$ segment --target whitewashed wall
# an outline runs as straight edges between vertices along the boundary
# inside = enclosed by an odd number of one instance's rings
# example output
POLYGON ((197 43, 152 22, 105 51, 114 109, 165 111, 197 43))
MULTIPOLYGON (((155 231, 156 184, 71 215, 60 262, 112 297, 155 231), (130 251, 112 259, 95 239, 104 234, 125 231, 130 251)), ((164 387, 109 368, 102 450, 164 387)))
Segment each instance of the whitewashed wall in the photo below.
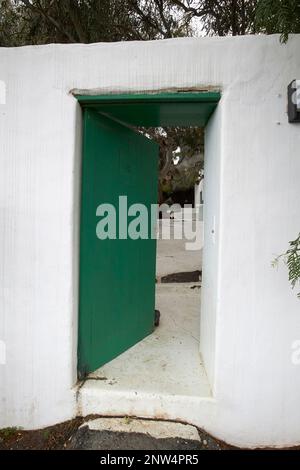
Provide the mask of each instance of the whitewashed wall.
POLYGON ((221 152, 222 126, 222 112, 223 106, 220 104, 214 113, 206 127, 205 134, 205 160, 204 201, 204 244, 202 268, 202 290, 201 301, 200 350, 205 364, 206 370, 213 392, 215 392, 215 368, 216 336, 216 325, 219 302, 219 275, 218 277, 219 262, 220 228, 221 172, 222 156, 221 152))
POLYGON ((14 425, 34 428, 70 418, 76 414, 76 368, 79 186, 81 116, 79 106, 69 91, 74 88, 105 92, 179 89, 221 86, 223 96, 216 115, 208 128, 208 149, 206 157, 219 185, 215 200, 207 199, 207 221, 215 217, 215 244, 208 240, 209 248, 205 257, 204 274, 208 273, 203 302, 201 337, 212 339, 203 343, 202 351, 213 386, 215 401, 195 422, 226 441, 246 446, 265 445, 288 445, 300 443, 300 367, 290 363, 292 341, 300 338, 300 305, 294 292, 290 290, 285 269, 274 270, 270 265, 274 255, 283 251, 291 238, 296 237, 300 227, 299 199, 300 195, 300 126, 288 124, 286 112, 286 88, 291 79, 300 78, 300 37, 292 36, 287 45, 280 45, 278 36, 259 37, 182 39, 153 42, 85 45, 54 45, 0 50, 0 341, 6 342, 7 364, 0 366, 0 426, 14 425), (216 296, 213 300, 204 297, 213 289, 216 296), (217 149, 220 158, 213 157, 217 149))

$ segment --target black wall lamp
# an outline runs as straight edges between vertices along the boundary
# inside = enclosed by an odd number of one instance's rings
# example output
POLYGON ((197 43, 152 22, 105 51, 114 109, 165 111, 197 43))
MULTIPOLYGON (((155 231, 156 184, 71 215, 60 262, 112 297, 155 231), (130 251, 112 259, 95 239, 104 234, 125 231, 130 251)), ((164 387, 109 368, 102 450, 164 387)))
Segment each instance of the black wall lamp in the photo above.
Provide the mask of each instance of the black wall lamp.
POLYGON ((288 86, 288 121, 291 123, 295 123, 300 122, 300 80, 299 80, 294 79, 288 86))

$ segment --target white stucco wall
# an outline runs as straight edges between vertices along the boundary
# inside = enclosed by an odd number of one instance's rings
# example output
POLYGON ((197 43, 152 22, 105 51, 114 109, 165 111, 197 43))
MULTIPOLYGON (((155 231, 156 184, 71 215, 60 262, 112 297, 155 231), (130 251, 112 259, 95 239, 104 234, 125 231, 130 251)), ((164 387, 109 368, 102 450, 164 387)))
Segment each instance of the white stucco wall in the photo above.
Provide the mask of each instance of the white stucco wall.
POLYGON ((200 327, 200 350, 205 364, 206 370, 213 392, 215 391, 215 362, 216 340, 216 324, 219 302, 219 287, 218 283, 220 230, 220 204, 221 168, 222 156, 221 152, 222 124, 222 106, 218 106, 206 127, 205 132, 205 166, 204 170, 205 174, 204 185, 204 243, 202 269, 202 285, 200 327))
MULTIPOLYGON (((205 259, 204 273, 211 273, 206 279, 202 317, 202 338, 207 334, 213 339, 203 343, 203 354, 213 386, 215 401, 196 422, 220 438, 241 446, 300 444, 300 367, 291 363, 292 342, 300 337, 300 303, 288 285, 286 269, 274 270, 271 266, 272 257, 287 248, 287 242, 298 234, 300 223, 299 199, 300 193, 300 126, 288 124, 286 112, 286 88, 291 79, 300 78, 300 37, 292 36, 287 45, 280 45, 278 36, 259 37, 182 39, 159 42, 82 45, 54 45, 0 50, 0 340, 6 343, 7 365, 0 365, 0 427, 17 425, 32 428, 47 425, 70 418, 77 413, 75 386, 76 375, 78 233, 81 113, 75 98, 69 93, 71 89, 97 89, 101 92, 162 90, 219 86, 223 95, 216 114, 207 131, 207 157, 213 160, 207 164, 219 185, 213 199, 207 198, 207 221, 215 217, 215 244, 210 243, 205 259), (215 299, 205 299, 210 287, 216 290, 215 299), (204 302, 212 312, 210 321, 204 302), (218 148, 219 160, 213 156, 218 148)), ((171 411, 177 418, 175 405, 171 411)))

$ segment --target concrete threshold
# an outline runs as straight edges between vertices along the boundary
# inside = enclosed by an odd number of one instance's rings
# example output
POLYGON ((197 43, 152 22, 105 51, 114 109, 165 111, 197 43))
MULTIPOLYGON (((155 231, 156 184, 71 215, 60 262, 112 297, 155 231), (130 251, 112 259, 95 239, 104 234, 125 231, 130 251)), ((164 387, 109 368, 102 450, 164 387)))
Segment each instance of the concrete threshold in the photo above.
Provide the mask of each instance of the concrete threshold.
POLYGON ((79 411, 84 416, 95 414, 106 416, 136 416, 140 417, 177 420, 191 423, 201 427, 206 422, 214 407, 214 401, 212 397, 210 387, 199 351, 199 330, 200 284, 194 283, 182 284, 157 284, 156 289, 156 307, 160 310, 161 316, 160 325, 152 334, 118 357, 91 374, 79 391, 78 396, 79 411))
POLYGON ((77 429, 68 443, 67 448, 72 449, 97 450, 137 449, 173 450, 201 450, 202 440, 196 427, 167 421, 155 421, 139 419, 131 419, 127 417, 125 418, 100 418, 89 420, 77 429))

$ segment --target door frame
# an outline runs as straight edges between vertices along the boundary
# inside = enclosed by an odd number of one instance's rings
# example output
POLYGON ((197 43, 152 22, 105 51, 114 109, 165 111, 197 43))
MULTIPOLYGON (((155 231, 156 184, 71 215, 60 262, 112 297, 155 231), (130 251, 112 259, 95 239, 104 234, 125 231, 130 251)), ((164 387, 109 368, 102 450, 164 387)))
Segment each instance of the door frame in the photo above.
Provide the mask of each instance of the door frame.
POLYGON ((221 91, 206 91, 198 92, 147 93, 95 95, 79 94, 75 96, 82 108, 94 108, 102 114, 128 125, 149 127, 170 126, 174 125, 179 126, 192 126, 205 127, 208 121, 221 98, 221 91), (132 123, 132 109, 139 113, 138 123, 132 123), (124 112, 119 112, 122 107, 124 112))
MULTIPOLYGON (((114 120, 130 127, 135 126, 153 127, 168 126, 190 126, 205 127, 212 114, 221 98, 221 91, 197 91, 195 92, 157 93, 110 94, 106 95, 87 95, 81 94, 75 95, 83 111, 87 108, 93 108, 101 114, 114 120), (136 123, 136 115, 138 118, 136 123)), ((79 379, 78 360, 78 343, 79 327, 77 333, 77 373, 79 379)), ((79 227, 81 227, 81 212, 82 208, 80 201, 79 227)), ((80 286, 78 283, 78 301, 80 293, 80 286)), ((79 323, 79 308, 80 302, 78 302, 78 325, 79 323)), ((80 273, 80 262, 79 260, 78 272, 80 273)), ((81 160, 83 155, 83 147, 82 145, 81 160)), ((82 177, 81 175, 80 189, 82 185, 82 177)), ((79 240, 79 251, 81 245, 79 240)))

